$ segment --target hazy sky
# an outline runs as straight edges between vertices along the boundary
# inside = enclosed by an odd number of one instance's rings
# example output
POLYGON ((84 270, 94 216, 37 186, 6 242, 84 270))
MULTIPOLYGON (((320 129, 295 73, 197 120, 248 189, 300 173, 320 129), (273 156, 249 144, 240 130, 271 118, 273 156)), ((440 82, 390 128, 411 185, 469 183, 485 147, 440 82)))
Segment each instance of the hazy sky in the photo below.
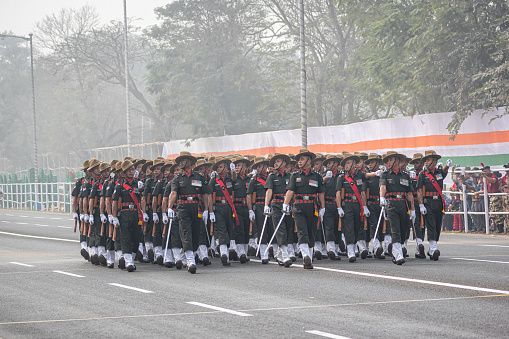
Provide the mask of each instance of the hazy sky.
MULTIPOLYGON (((61 8, 78 8, 86 4, 96 8, 100 16, 101 22, 106 23, 113 19, 123 20, 123 0, 0 0, 0 32, 11 31, 17 35, 26 35, 34 30, 36 23, 40 21, 47 15, 59 12, 61 8)), ((173 0, 127 0, 127 13, 129 17, 134 17, 142 19, 136 22, 140 27, 143 27, 157 23, 153 8, 165 5, 173 0)))

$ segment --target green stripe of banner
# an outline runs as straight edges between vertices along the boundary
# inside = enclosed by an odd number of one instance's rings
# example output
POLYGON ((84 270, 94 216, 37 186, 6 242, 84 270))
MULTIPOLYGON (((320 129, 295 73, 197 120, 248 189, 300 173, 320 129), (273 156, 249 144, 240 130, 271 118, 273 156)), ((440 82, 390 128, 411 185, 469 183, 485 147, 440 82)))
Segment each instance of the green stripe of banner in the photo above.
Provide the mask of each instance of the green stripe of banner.
POLYGON ((507 164, 509 161, 509 154, 498 154, 496 155, 492 155, 470 156, 454 157, 442 158, 440 161, 444 163, 447 159, 451 159, 455 165, 458 165, 462 167, 466 166, 475 167, 475 166, 480 167, 480 163, 483 162, 485 165, 494 166, 507 164))

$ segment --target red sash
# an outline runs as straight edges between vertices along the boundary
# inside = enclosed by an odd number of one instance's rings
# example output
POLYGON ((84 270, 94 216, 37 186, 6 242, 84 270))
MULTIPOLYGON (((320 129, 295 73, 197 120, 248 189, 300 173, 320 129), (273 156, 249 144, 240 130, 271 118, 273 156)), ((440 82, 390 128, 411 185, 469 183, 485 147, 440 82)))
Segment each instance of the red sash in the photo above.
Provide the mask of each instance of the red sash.
POLYGON ((436 190, 439 194, 442 200, 443 204, 443 211, 441 212, 445 213, 445 199, 444 199, 442 191, 436 179, 427 171, 425 171, 424 174, 430 181, 436 190))
POLYGON ((143 227, 145 227, 145 223, 143 217, 143 213, 140 206, 138 199, 134 193, 133 188, 132 188, 124 182, 123 184, 122 182, 122 186, 129 194, 137 208, 139 216, 141 215, 141 219, 143 227))
POLYGON ((225 186, 224 182, 218 177, 217 176, 216 181, 219 185, 223 193, 223 194, 227 201, 233 212, 233 216, 235 217, 235 222, 237 227, 239 225, 239 221, 237 213, 231 197, 225 186))
POLYGON ((264 187, 266 183, 266 180, 261 179, 263 178, 256 177, 255 180, 262 184, 264 187))
POLYGON ((354 183, 352 178, 347 174, 345 176, 346 181, 347 180, 351 187, 358 201, 360 205, 361 214, 360 212, 361 219, 359 220, 363 221, 364 212, 363 207, 361 196, 356 184, 354 183))

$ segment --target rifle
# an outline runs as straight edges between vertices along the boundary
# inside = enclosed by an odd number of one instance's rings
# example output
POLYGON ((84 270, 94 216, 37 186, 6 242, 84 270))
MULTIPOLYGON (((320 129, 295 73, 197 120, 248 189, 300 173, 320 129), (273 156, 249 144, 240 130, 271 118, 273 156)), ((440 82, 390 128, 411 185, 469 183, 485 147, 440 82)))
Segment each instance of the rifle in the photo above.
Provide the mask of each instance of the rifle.
POLYGON ((73 232, 76 233, 77 223, 77 219, 75 219, 74 222, 74 228, 73 232))
MULTIPOLYGON (((425 227, 424 222, 424 216, 421 212, 420 217, 421 215, 420 222, 420 227, 421 229, 425 227)), ((425 187, 423 184, 422 191, 423 203, 424 203, 425 187)))
MULTIPOLYGON (((364 230, 366 231, 368 228, 368 222, 367 217, 368 216, 364 215, 364 230)), ((369 197, 369 188, 367 188, 366 192, 366 196, 369 197)), ((367 205, 367 199, 369 198, 366 198, 366 207, 367 205)), ((362 212, 363 214, 363 211, 362 212)))
MULTIPOLYGON (((342 229, 342 221, 340 216, 339 215, 338 226, 338 231, 341 231, 342 229)), ((341 190, 341 194, 340 195, 341 197, 341 201, 342 203, 345 195, 345 188, 342 188, 341 190)))
POLYGON ((112 238, 113 236, 113 226, 110 222, 109 227, 109 237, 112 238))
MULTIPOLYGON (((117 203, 117 217, 119 213, 119 212, 121 209, 122 202, 122 198, 120 196, 117 203)), ((112 240, 115 241, 116 241, 117 226, 116 228, 115 226, 113 232, 112 236, 112 240)))
MULTIPOLYGON (((215 204, 216 196, 216 192, 213 192, 212 197, 212 202, 213 206, 215 204)), ((212 222, 211 223, 210 234, 212 237, 214 228, 214 223, 212 222)), ((213 210, 214 212, 214 209, 213 210)))
POLYGON ((101 225, 101 231, 100 235, 103 236, 104 236, 104 231, 105 225, 103 222, 101 225))

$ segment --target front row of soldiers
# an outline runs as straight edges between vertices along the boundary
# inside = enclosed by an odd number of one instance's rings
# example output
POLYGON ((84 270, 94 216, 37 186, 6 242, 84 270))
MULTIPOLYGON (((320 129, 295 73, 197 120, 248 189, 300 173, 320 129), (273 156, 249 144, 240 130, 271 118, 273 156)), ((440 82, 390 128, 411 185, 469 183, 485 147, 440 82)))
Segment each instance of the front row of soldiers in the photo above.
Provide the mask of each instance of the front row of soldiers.
POLYGON ((230 266, 230 259, 245 263, 255 254, 260 257, 262 264, 267 264, 271 253, 282 267, 290 267, 298 256, 302 257, 304 269, 313 269, 313 258, 339 260, 345 254, 351 262, 373 256, 379 260, 391 255, 395 264, 402 265, 407 257, 407 244, 411 231, 416 243, 415 258, 425 258, 424 237, 427 228, 429 247, 427 254, 435 262, 441 254, 437 247, 444 212, 443 181, 450 165, 436 164, 440 156, 433 151, 414 154, 413 159, 392 150, 383 155, 360 153, 321 156, 302 148, 297 155, 276 154, 269 157, 239 156, 197 158, 184 151, 174 161, 160 157, 153 161, 127 158, 122 161, 114 160, 108 164, 95 159, 84 161, 83 168, 86 176, 78 180, 72 193, 75 225, 80 225, 81 255, 93 264, 113 268, 117 256, 118 267, 131 272, 136 270, 135 260, 196 272, 198 264, 211 265, 210 256, 219 256, 223 265, 230 266), (373 240, 373 253, 368 247, 373 240))

